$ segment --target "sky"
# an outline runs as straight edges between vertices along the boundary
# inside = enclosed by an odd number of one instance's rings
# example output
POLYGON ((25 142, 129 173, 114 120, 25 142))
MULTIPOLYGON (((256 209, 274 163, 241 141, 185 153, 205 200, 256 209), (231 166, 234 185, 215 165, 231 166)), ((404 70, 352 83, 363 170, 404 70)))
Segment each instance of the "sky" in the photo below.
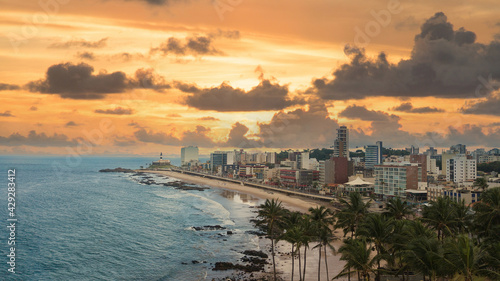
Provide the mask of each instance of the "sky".
POLYGON ((296 1, 228 0, 66 0, 0 1, 0 154, 52 154, 155 155, 179 155, 181 146, 196 145, 205 156, 209 151, 242 148, 249 150, 278 151, 285 149, 331 148, 337 128, 343 124, 350 129, 350 150, 382 140, 385 147, 402 148, 412 146, 445 148, 458 143, 489 148, 500 146, 500 6, 496 0, 481 1, 327 0, 296 1))

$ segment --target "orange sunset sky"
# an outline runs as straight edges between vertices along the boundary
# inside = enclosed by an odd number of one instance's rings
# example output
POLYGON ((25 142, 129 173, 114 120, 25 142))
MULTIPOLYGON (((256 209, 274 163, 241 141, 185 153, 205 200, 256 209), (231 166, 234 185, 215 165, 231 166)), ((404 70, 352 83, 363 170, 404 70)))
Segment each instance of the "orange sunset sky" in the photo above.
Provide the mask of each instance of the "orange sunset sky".
POLYGON ((479 1, 410 1, 400 0, 354 1, 316 0, 307 1, 215 0, 78 0, 5 1, 0 2, 0 154, 65 154, 74 151, 84 154, 103 154, 178 155, 182 145, 198 145, 202 155, 218 149, 270 150, 331 147, 338 125, 350 127, 351 149, 383 140, 385 147, 402 148, 412 145, 443 148, 458 143, 487 148, 500 147, 500 5, 497 0, 479 1))

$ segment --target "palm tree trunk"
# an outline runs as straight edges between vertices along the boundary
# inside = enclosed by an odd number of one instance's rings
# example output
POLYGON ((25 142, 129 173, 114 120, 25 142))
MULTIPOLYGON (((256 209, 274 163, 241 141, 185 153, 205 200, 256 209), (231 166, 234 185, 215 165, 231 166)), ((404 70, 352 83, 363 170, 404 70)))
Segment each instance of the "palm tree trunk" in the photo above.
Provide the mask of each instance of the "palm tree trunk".
POLYGON ((303 276, 302 280, 306 280, 305 278, 306 270, 307 254, 307 247, 305 247, 304 254, 304 263, 303 272, 303 276))
POLYGON ((271 245, 272 259, 273 267, 274 281, 278 280, 277 279, 276 275, 275 258, 274 244, 274 240, 271 236, 271 245))
POLYGON ((319 246, 319 253, 318 268, 318 281, 320 281, 321 271, 320 273, 321 261, 321 249, 322 251, 321 246, 322 248, 321 244, 319 244, 320 248, 319 246))
POLYGON ((329 276, 328 264, 327 257, 326 244, 324 247, 324 252, 325 266, 326 270, 327 280, 330 281, 329 276))
POLYGON ((292 268, 291 281, 293 281, 294 277, 294 243, 292 243, 291 258, 292 256, 292 268))
POLYGON ((298 253, 299 269, 299 281, 300 281, 304 280, 302 278, 302 271, 301 258, 300 245, 298 248, 298 253))

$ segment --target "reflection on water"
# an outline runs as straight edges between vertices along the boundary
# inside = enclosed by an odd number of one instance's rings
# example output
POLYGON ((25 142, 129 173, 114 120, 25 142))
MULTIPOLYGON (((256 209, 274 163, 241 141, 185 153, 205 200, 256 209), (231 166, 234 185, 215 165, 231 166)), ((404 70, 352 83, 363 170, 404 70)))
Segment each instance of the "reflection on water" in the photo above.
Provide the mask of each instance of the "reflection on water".
POLYGON ((221 190, 221 195, 226 198, 229 199, 233 200, 234 202, 247 204, 248 205, 254 206, 258 204, 260 199, 249 194, 236 192, 236 191, 225 190, 221 190))

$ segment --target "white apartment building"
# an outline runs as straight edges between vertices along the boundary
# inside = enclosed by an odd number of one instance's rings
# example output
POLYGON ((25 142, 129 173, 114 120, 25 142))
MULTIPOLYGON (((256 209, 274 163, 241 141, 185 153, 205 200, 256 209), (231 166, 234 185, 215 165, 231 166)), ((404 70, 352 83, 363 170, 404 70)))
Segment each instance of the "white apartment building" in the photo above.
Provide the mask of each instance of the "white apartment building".
POLYGON ((189 146, 187 147, 182 147, 181 150, 181 165, 184 165, 189 163, 190 162, 198 162, 199 160, 199 150, 197 146, 189 146))
POLYGON ((446 165, 446 181, 452 181, 458 183, 462 183, 468 181, 472 181, 476 179, 477 169, 476 160, 472 159, 468 159, 465 155, 461 154, 453 158, 447 160, 446 165))

